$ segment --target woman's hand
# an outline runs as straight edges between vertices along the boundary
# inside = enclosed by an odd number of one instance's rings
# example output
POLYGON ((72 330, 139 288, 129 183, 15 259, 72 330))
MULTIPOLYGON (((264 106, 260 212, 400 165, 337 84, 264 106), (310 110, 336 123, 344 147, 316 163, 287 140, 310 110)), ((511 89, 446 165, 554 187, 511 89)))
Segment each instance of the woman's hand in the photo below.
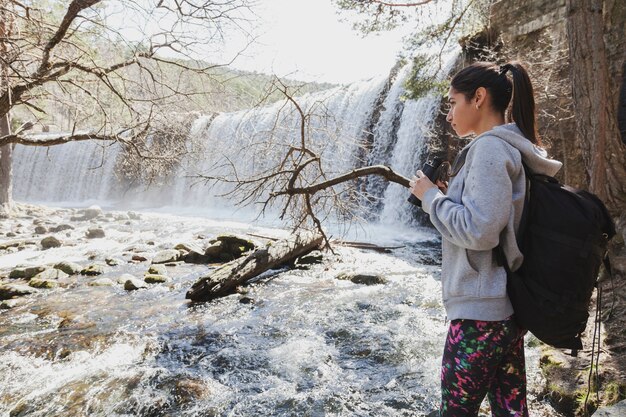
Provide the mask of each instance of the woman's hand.
MULTIPOLYGON (((423 174, 421 170, 416 171, 416 177, 413 177, 410 182, 411 191, 418 199, 422 200, 425 193, 428 189, 433 188, 438 188, 438 186, 431 182, 429 178, 423 174)), ((447 185, 442 184, 441 182, 441 186, 445 186, 447 190, 447 185)), ((437 182, 440 183, 440 181, 437 182)))

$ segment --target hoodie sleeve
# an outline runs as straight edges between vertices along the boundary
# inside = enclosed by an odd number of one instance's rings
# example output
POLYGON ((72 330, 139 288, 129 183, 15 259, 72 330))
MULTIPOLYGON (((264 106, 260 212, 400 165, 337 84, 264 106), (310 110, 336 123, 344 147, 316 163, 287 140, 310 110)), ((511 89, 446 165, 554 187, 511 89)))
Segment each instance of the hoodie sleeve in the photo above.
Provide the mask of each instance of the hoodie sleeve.
POLYGON ((445 239, 460 247, 473 250, 489 250, 498 245, 500 233, 507 225, 512 207, 512 184, 511 177, 522 163, 516 164, 514 156, 503 141, 487 136, 477 141, 468 151, 465 169, 465 181, 460 202, 456 202, 435 188, 430 189, 426 192, 422 201, 422 208, 429 214, 432 223, 445 239))

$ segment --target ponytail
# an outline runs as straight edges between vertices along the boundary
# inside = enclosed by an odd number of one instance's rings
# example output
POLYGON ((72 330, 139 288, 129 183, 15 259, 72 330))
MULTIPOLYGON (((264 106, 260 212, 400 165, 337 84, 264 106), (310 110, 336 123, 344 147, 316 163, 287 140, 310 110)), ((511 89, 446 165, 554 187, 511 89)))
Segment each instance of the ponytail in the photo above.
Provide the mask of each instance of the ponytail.
POLYGON ((510 71, 513 79, 512 100, 511 110, 507 118, 507 122, 515 122, 525 137, 535 144, 541 146, 541 140, 537 132, 536 115, 533 86, 526 70, 520 62, 513 62, 500 66, 500 76, 506 76, 506 72, 510 71))
POLYGON ((451 85, 454 90, 465 95, 469 101, 473 98, 477 89, 483 87, 490 92, 493 109, 505 115, 512 98, 511 112, 506 117, 507 122, 515 122, 524 136, 534 144, 541 146, 541 140, 537 132, 535 104, 532 84, 526 70, 520 62, 513 62, 498 66, 492 63, 484 62, 476 62, 458 72, 451 81, 451 85), (510 71, 512 75, 512 82, 505 74, 510 71))

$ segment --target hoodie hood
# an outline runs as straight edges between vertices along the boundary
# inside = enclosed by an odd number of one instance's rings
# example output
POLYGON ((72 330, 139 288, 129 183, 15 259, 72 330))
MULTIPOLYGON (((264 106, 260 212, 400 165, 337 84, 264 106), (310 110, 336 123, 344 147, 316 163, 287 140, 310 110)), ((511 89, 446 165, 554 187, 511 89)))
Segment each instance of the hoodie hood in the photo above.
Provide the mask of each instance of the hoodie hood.
POLYGON ((529 167, 531 171, 537 174, 542 174, 550 176, 554 176, 559 171, 563 164, 559 161, 548 158, 547 153, 544 149, 534 144, 524 136, 518 127, 515 123, 510 123, 499 125, 475 138, 470 144, 474 142, 478 139, 484 136, 495 136, 503 140, 515 148, 520 151, 524 163, 529 167))

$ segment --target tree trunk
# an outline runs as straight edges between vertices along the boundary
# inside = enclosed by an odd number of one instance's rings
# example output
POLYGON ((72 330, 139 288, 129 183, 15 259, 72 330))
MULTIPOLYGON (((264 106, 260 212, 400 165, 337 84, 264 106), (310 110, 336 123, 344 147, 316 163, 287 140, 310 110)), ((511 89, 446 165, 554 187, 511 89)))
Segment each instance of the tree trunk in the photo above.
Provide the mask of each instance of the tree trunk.
MULTIPOLYGON (((603 18, 603 0, 567 0, 567 29, 569 44, 572 87, 577 134, 579 135, 590 191, 596 194, 602 199, 613 214, 617 215, 626 209, 626 147, 621 141, 617 123, 617 104, 614 99, 617 86, 613 85, 609 61, 605 41, 605 26, 603 18)), ((622 27, 626 22, 621 22, 622 27)))
MULTIPOLYGON (((0 147, 0 214, 9 215, 13 207, 12 192, 12 144, 7 144, 7 145, 0 147)), ((0 137, 11 134, 10 133, 9 115, 8 114, 1 118, 0 119, 0 137)))
POLYGON ((195 301, 207 301, 227 295, 235 292, 236 287, 266 271, 288 262, 317 248, 323 243, 323 236, 308 232, 301 232, 288 238, 275 242, 263 249, 259 249, 246 257, 235 260, 224 265, 207 276, 199 278, 187 293, 186 298, 195 301))

